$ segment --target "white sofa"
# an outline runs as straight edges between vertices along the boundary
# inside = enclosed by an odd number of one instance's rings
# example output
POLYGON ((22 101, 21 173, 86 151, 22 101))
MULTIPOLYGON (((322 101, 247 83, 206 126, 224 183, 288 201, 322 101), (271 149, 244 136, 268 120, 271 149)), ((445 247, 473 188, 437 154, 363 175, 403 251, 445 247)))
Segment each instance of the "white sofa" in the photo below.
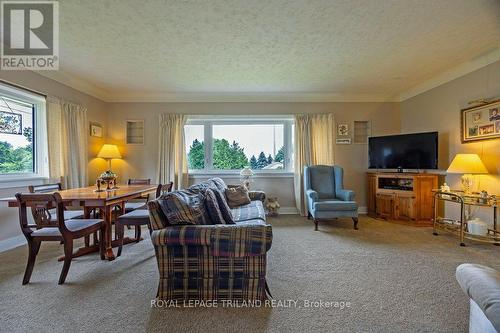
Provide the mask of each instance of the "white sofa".
POLYGON ((500 272, 488 267, 482 265, 465 263, 458 266, 456 270, 456 277, 458 282, 465 293, 469 296, 470 300, 469 333, 491 333, 500 332, 500 272))

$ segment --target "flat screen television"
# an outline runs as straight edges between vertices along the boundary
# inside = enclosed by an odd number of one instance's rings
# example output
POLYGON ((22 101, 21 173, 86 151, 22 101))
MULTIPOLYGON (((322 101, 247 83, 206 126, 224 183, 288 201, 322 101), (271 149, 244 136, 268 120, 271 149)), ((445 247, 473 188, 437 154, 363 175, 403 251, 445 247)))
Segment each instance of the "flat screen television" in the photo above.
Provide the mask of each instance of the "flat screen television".
POLYGON ((369 168, 374 169, 438 169, 438 132, 421 133, 396 135, 373 137, 369 137, 369 168))

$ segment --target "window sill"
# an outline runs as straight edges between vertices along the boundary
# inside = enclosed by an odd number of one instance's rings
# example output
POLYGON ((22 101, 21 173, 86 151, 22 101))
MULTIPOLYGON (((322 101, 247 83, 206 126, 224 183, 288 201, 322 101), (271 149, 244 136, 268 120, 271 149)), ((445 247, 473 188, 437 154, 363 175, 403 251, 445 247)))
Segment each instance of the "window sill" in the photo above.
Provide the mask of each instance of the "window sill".
POLYGON ((47 177, 35 175, 33 175, 31 176, 6 177, 4 178, 0 177, 0 189, 17 188, 22 187, 26 187, 30 185, 40 185, 44 183, 44 181, 50 179, 47 177))
MULTIPOLYGON (((209 178, 213 177, 230 178, 235 178, 240 179, 240 171, 215 171, 207 172, 201 171, 197 172, 193 171, 188 174, 189 178, 209 178)), ((251 177, 254 178, 293 178, 295 173, 291 172, 257 172, 251 177)))

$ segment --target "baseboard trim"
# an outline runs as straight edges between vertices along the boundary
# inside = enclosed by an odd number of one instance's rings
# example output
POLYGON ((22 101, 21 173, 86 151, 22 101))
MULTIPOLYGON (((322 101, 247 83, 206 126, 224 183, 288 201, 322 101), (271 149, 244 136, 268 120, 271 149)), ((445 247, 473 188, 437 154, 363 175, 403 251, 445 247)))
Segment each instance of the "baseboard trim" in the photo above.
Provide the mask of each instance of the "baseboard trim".
POLYGON ((13 237, 0 241, 0 253, 22 246, 26 244, 26 239, 23 234, 18 236, 13 237))

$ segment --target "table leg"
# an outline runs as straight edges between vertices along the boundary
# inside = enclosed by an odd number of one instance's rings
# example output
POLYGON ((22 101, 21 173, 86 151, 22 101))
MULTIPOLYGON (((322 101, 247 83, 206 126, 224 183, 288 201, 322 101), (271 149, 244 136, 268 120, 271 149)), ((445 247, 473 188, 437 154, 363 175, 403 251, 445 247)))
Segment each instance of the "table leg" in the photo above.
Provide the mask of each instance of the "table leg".
POLYGON ((104 207, 104 218, 106 227, 105 230, 105 245, 106 249, 105 252, 105 256, 108 261, 111 261, 115 259, 115 256, 112 247, 112 212, 113 206, 109 205, 108 205, 104 207))

